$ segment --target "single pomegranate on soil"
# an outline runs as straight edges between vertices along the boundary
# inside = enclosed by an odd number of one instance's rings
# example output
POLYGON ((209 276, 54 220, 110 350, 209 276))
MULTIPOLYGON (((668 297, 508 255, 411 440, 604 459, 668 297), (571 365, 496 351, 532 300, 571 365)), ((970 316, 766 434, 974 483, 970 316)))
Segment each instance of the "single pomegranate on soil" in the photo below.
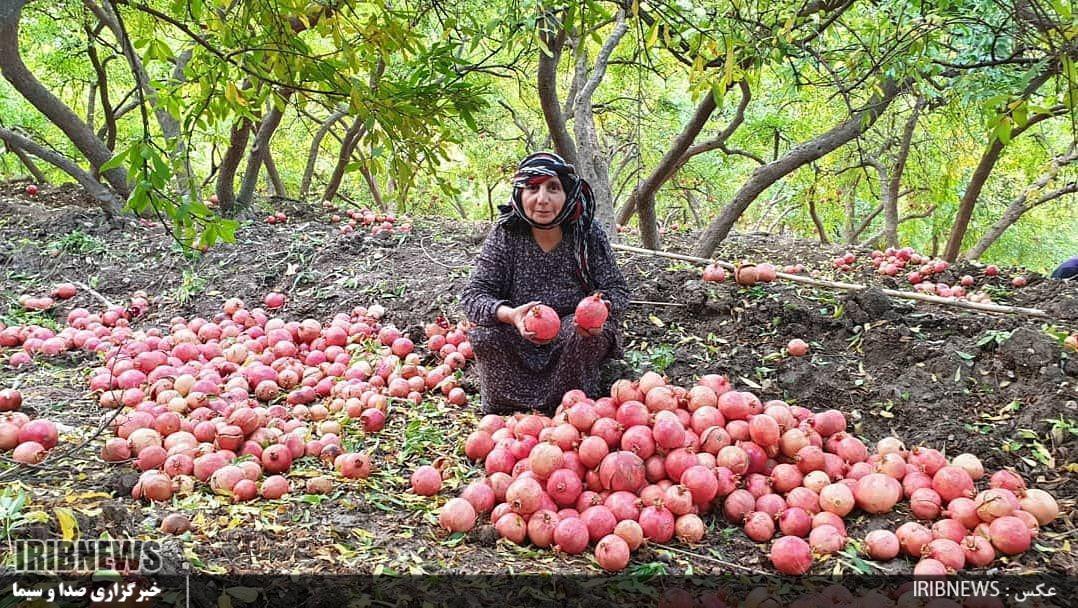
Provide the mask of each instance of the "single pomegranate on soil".
POLYGON ((787 345, 787 351, 791 356, 798 357, 804 356, 808 353, 809 347, 808 343, 798 338, 796 338, 789 341, 787 345))
POLYGON ((192 528, 189 520, 185 515, 177 513, 172 513, 163 518, 159 529, 166 534, 175 535, 183 534, 192 528))
POLYGON ((596 545, 595 553, 595 557, 600 566, 610 572, 623 570, 628 564, 630 557, 631 551, 626 541, 620 537, 614 534, 609 534, 600 539, 596 545))
POLYGON ((707 265, 702 274, 702 280, 709 282, 718 282, 720 283, 725 281, 727 276, 725 269, 714 263, 707 265))
POLYGON ((411 486, 414 492, 421 496, 432 496, 436 494, 441 490, 442 482, 442 477, 440 471, 429 465, 423 465, 414 471, 410 479, 411 486))
POLYGON ((476 513, 472 504, 463 498, 453 498, 446 503, 441 509, 439 513, 439 522, 442 527, 451 532, 465 532, 474 528, 476 517, 476 513))
POLYGON ((785 536, 776 540, 772 545, 770 552, 770 559, 775 568, 781 573, 791 575, 803 575, 812 567, 812 549, 806 541, 796 536, 785 536))

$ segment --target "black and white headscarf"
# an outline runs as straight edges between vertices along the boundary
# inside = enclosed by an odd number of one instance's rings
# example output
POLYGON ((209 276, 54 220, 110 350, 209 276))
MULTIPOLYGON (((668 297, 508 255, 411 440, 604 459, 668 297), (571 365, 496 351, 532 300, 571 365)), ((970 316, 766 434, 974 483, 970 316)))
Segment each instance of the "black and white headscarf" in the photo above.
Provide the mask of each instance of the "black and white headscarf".
POLYGON ((588 235, 593 221, 595 202, 591 186, 577 174, 574 166, 565 162, 559 155, 549 152, 538 152, 525 157, 520 163, 512 179, 514 186, 509 205, 499 206, 502 221, 521 221, 532 227, 543 229, 562 226, 563 236, 571 239, 576 260, 578 278, 586 291, 595 291, 596 287, 588 267, 588 235), (556 176, 560 181, 566 196, 565 203, 557 216, 549 223, 537 222, 528 217, 523 208, 522 193, 525 187, 545 181, 556 176))

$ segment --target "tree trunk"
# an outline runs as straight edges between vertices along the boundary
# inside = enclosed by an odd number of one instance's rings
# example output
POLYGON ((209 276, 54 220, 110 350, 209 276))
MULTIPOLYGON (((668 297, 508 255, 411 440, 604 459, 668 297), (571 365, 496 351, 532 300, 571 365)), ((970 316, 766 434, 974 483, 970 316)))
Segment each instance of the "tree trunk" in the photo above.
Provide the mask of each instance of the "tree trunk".
MULTIPOLYGON (((92 0, 83 0, 84 4, 93 12, 101 22, 113 32, 136 79, 136 87, 141 89, 143 99, 150 107, 156 119, 167 147, 169 156, 176 171, 175 177, 181 199, 187 195, 195 185, 188 174, 186 160, 186 144, 180 136, 180 124, 159 101, 157 88, 152 84, 140 58, 134 50, 120 17, 113 10, 113 6, 108 2, 99 5, 92 0)), ((184 67, 191 57, 193 52, 189 49, 178 55, 171 77, 174 82, 184 82, 184 67)))
MULTIPOLYGON (((262 120, 253 142, 240 190, 236 198, 237 203, 242 209, 250 206, 256 189, 262 165, 270 148, 271 139, 282 119, 284 110, 272 101, 272 92, 268 110, 262 120)), ((281 95, 285 104, 289 98, 292 91, 284 91, 281 95)))
POLYGON ((304 172, 301 181, 299 199, 306 199, 314 172, 322 141, 333 125, 339 120, 347 115, 347 108, 341 108, 331 113, 329 117, 323 122, 318 130, 315 134, 310 147, 304 172))
POLYGON ((655 219, 655 197, 658 190, 675 172, 682 163, 681 160, 716 108, 715 96, 708 92, 699 102, 691 119, 687 122, 650 175, 630 195, 626 207, 636 206, 638 212, 642 243, 644 247, 651 249, 659 249, 659 239, 655 219))
MULTIPOLYGON (((338 160, 330 179, 323 194, 322 201, 329 201, 335 196, 341 184, 352 154, 355 148, 366 133, 366 127, 358 116, 346 133, 341 145, 338 156, 338 160)), ((384 72, 387 64, 380 58, 371 71, 369 82, 372 91, 376 92, 380 85, 380 79, 384 72)))
POLYGON ((567 35, 564 27, 556 23, 553 15, 547 14, 541 27, 540 40, 550 53, 540 50, 537 72, 537 90, 541 108, 556 151, 560 155, 570 164, 577 164, 577 157, 575 145, 566 128, 557 92, 557 68, 567 35), (557 31, 553 35, 549 34, 551 30, 557 31))
MULTIPOLYGON (((989 145, 985 150, 973 174, 960 202, 957 214, 942 257, 949 262, 954 262, 957 258, 978 198, 988 178, 995 166, 1004 148, 1003 142, 993 134, 989 145)), ((1053 110, 1030 117, 1025 124, 1012 130, 1009 138, 1012 140, 1030 127, 1046 119, 1056 115, 1053 110)), ((1046 73, 1033 80, 1027 87, 1025 93, 1029 96, 1046 81, 1050 74, 1046 73)))
POLYGON ((91 83, 88 90, 87 99, 87 104, 86 117, 85 121, 90 129, 94 131, 94 126, 96 109, 97 87, 97 83, 91 83))
POLYGON ((745 110, 751 98, 751 91, 746 81, 740 81, 736 84, 741 88, 742 96, 734 117, 722 132, 710 140, 694 145, 694 141, 716 107, 714 97, 710 94, 700 102, 693 116, 675 140, 672 147, 649 177, 633 192, 618 212, 616 220, 619 225, 624 225, 630 220, 641 198, 651 198, 654 205, 654 195, 662 185, 676 174, 678 170, 694 156, 716 149, 723 149, 727 140, 743 122, 745 110), (675 150, 681 150, 677 157, 670 158, 675 150))
MULTIPOLYGON (((407 180, 403 186, 396 191, 396 205, 397 213, 400 215, 407 213, 407 203, 411 188, 414 183, 414 180, 407 180)), ((489 192, 488 194, 488 200, 489 198, 489 192)))
POLYGON ((715 220, 709 226, 698 240, 695 249, 697 257, 710 257, 718 245, 729 233, 735 223, 754 200, 765 190, 777 181, 803 165, 818 159, 838 148, 869 129, 904 87, 890 79, 881 84, 882 95, 874 95, 867 106, 848 119, 822 134, 793 148, 784 156, 757 169, 715 220))
POLYGON ((870 214, 866 216, 858 226, 851 234, 847 243, 847 244, 852 245, 857 244, 861 234, 870 226, 872 222, 883 210, 882 204, 876 207, 870 214))
POLYGON ((702 227, 703 225, 702 221, 696 207, 696 202, 694 194, 691 190, 685 190, 686 205, 693 218, 694 227, 698 229, 702 227))
POLYGON ((274 195, 281 197, 287 197, 287 191, 276 166, 275 161, 270 149, 266 149, 264 158, 264 162, 269 180, 273 187, 274 195))
POLYGON ((885 221, 885 239, 887 247, 898 247, 898 236, 897 231, 899 222, 898 201, 901 181, 909 153, 913 134, 921 111, 924 105, 924 97, 918 97, 911 114, 904 126, 900 146, 888 179, 885 183, 881 183, 881 192, 883 200, 885 221))
POLYGON ((153 111, 166 141, 172 142, 179 136, 179 125, 173 116, 158 103, 156 90, 152 85, 148 74, 145 70, 140 58, 134 52, 128 53, 130 42, 123 27, 107 1, 101 5, 96 4, 93 0, 83 0, 85 4, 105 26, 109 28, 120 44, 135 76, 137 86, 141 87, 144 96, 153 111))
MULTIPOLYGON (((110 149, 114 149, 117 133, 117 126, 115 112, 109 97, 107 73, 104 64, 100 61, 96 49, 90 41, 87 52, 97 77, 96 87, 99 92, 104 120, 105 145, 110 149)), ((93 130, 92 124, 87 125, 93 130)))
POLYGON ((1000 218, 963 257, 972 260, 979 259, 992 244, 1025 213, 1037 206, 1075 192, 1077 186, 1073 181, 1062 188, 1044 195, 1031 203, 1026 203, 1032 194, 1042 189, 1057 176, 1062 167, 1073 162, 1078 159, 1078 154, 1073 143, 1065 155, 1053 159, 1048 170, 1017 196, 1009 205, 1000 218))
POLYGON ((47 178, 29 155, 21 148, 10 141, 4 140, 5 147, 15 155, 33 177, 39 185, 48 183, 47 178))
POLYGON ((356 146, 362 138, 366 130, 361 119, 357 117, 344 136, 338 154, 338 160, 322 197, 322 201, 329 201, 335 196, 341 184, 353 152, 356 146))
POLYGON ((383 212, 387 212, 388 210, 380 189, 374 176, 369 169, 366 163, 361 161, 360 171, 371 193, 372 199, 376 207, 383 212))
POLYGON ((1000 156, 1003 148, 1002 142, 996 137, 984 152, 973 174, 960 202, 951 233, 944 250, 943 257, 946 261, 954 262, 957 257, 977 200, 983 187, 1000 156))
POLYGON ((815 198, 814 195, 809 197, 808 203, 810 216, 817 230, 821 244, 826 245, 830 244, 826 234, 826 231, 821 220, 818 215, 816 207, 815 198))
POLYGON ((115 192, 97 180, 66 157, 10 130, 0 127, 0 139, 10 148, 21 149, 36 156, 60 169, 72 177, 96 200, 108 219, 111 220, 118 214, 123 202, 115 192))
POLYGON ((849 196, 846 198, 845 239, 846 243, 851 245, 856 243, 855 226, 856 199, 857 189, 861 179, 862 174, 858 173, 855 177, 854 181, 850 188, 849 196))
MULTIPOLYGON (((619 12, 616 27, 599 51, 590 75, 566 104, 568 109, 572 109, 574 116, 574 133, 577 147, 577 165, 581 176, 591 185, 595 198, 595 219, 603 228, 609 238, 613 241, 617 238, 614 222, 613 194, 609 173, 609 160, 603 152, 595 125, 592 100, 595 91, 605 75, 610 56, 628 29, 624 19, 624 12, 619 12)), ((583 34, 577 46, 582 51, 576 54, 576 59, 585 69, 578 68, 579 72, 586 73, 587 61, 586 44, 583 34)))
MULTIPOLYGON (((39 82, 24 63, 20 55, 18 38, 21 10, 27 0, 13 0, 0 7, 0 74, 28 101, 62 131, 97 170, 112 158, 113 153, 73 111, 39 82)), ((126 198, 129 192, 125 169, 118 167, 105 171, 104 177, 121 197, 126 198)))
POLYGON ((218 197, 218 203, 222 213, 226 216, 234 216, 237 209, 236 198, 234 192, 234 181, 239 164, 243 157, 252 126, 251 121, 245 118, 237 118, 238 123, 234 123, 231 131, 229 144, 222 158, 218 171, 215 191, 218 197))
POLYGON ((576 105, 576 116, 574 120, 574 134, 576 139, 578 160, 576 164, 580 176, 591 185, 595 200, 595 219, 610 238, 614 240, 614 221, 613 194, 608 171, 609 163, 601 148, 594 122, 593 108, 590 96, 586 99, 580 99, 576 105))
MULTIPOLYGON (((586 51, 586 32, 581 32, 575 46, 574 76, 571 87, 563 108, 557 94, 557 68, 568 33, 561 24, 557 26, 557 33, 552 36, 548 31, 541 40, 548 48, 551 54, 541 51, 537 73, 537 87, 540 103, 556 152, 577 168, 579 176, 591 185, 595 198, 595 219, 604 229, 611 240, 617 240, 614 228, 613 190, 609 175, 609 160, 603 152, 595 126, 592 99, 594 92, 604 77, 611 54, 627 31, 623 10, 619 10, 615 29, 602 46, 588 76, 588 57, 586 51), (575 141, 566 128, 566 114, 572 112, 575 141)), ((548 14, 547 25, 554 27, 553 19, 548 14)))

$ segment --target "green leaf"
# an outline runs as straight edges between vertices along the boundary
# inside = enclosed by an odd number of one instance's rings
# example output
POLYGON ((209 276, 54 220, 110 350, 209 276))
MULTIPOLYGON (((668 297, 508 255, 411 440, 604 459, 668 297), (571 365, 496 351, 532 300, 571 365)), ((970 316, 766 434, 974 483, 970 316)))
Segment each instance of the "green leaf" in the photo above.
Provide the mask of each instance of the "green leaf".
POLYGON ((258 600, 260 589, 248 587, 237 586, 226 588, 225 591, 228 595, 245 603, 252 603, 258 600))
POLYGON ((1005 146, 1009 144, 1011 133, 1011 125, 1008 119, 1002 119, 993 131, 994 136, 1005 146))
POLYGON ((647 47, 654 47, 659 35, 660 22, 657 20, 652 23, 645 37, 645 43, 647 47))
POLYGON ((109 170, 123 166, 134 147, 135 146, 128 146, 128 147, 120 150, 108 161, 99 168, 99 172, 105 172, 109 170))

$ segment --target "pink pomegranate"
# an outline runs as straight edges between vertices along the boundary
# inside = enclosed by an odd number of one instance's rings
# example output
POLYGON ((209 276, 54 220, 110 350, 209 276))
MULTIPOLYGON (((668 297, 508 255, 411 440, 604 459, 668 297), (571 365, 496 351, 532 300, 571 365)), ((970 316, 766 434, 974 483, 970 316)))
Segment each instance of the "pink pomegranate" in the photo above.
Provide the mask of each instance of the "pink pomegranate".
POLYGON ((58 434, 56 426, 53 422, 45 419, 34 419, 21 426, 19 430, 18 437, 19 443, 34 442, 41 445, 46 450, 51 449, 57 445, 58 438, 58 434))
POLYGON ((416 469, 413 473, 410 479, 411 487, 416 494, 422 496, 432 496, 436 494, 440 491, 442 484, 442 477, 440 471, 432 466, 428 465, 423 465, 416 469))
POLYGON ((560 329, 560 320, 556 312, 551 308, 545 305, 540 304, 530 309, 525 315, 524 325, 526 330, 533 333, 536 339, 544 341, 553 339, 558 333, 560 329))
POLYGON ((439 512, 439 522, 442 527, 451 532, 466 532, 475 526, 476 514, 474 507, 466 500, 462 498, 453 498, 444 505, 439 512))
POLYGON ((902 496, 902 486, 898 481, 891 477, 878 473, 872 473, 859 479, 854 490, 854 495, 858 507, 867 512, 875 514, 885 513, 891 510, 902 496))
POLYGON ((574 555, 582 553, 587 547, 589 542, 589 533, 587 525, 579 518, 570 518, 560 520, 555 528, 554 535, 554 541, 557 547, 560 551, 570 555, 574 555))
POLYGON ((284 445, 278 444, 267 447, 263 450, 260 458, 263 468, 268 472, 272 474, 287 472, 291 467, 292 463, 292 454, 288 447, 284 445))
POLYGON ((601 328, 607 320, 609 313, 609 309, 598 292, 580 301, 575 310, 575 321, 577 325, 583 329, 588 330, 601 328))
POLYGON ((263 498, 272 500, 279 499, 290 491, 290 485, 288 481, 285 477, 278 475, 274 475, 265 479, 262 484, 261 490, 261 494, 263 498))
POLYGON ((14 449, 11 456, 13 460, 20 463, 27 464, 36 464, 42 461, 47 456, 47 451, 45 447, 36 441, 25 441, 18 444, 14 449))
POLYGON ((781 573, 791 575, 802 575, 808 572, 812 565, 812 549, 807 541, 795 536, 785 536, 776 540, 772 545, 770 552, 770 559, 775 568, 781 573))
POLYGON ((342 476, 351 479, 365 479, 371 474, 371 461, 368 455, 361 453, 343 453, 335 459, 335 467, 342 476))
POLYGON ((599 468, 599 479, 604 489, 612 491, 624 490, 631 492, 638 492, 646 484, 644 464, 642 459, 634 453, 626 451, 619 451, 608 454, 602 461, 599 468))

